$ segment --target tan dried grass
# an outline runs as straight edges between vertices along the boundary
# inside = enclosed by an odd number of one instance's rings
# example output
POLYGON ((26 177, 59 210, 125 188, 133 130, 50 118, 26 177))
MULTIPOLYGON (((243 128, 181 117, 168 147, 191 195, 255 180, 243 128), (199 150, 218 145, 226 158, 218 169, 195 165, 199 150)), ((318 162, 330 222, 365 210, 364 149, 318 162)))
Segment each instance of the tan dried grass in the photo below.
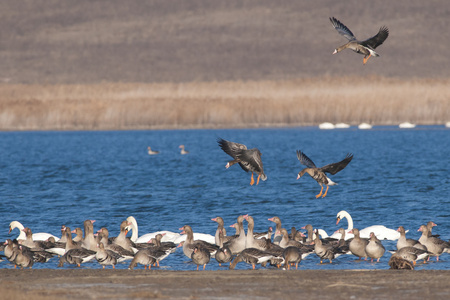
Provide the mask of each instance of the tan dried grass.
POLYGON ((377 125, 391 125, 407 121, 418 124, 442 124, 450 120, 450 80, 423 79, 407 80, 374 77, 370 78, 333 78, 328 77, 285 81, 211 82, 136 84, 132 83, 106 83, 90 85, 16 85, 4 84, 0 85, 0 130, 78 130, 192 128, 255 127, 297 126, 316 125, 323 122, 358 124, 362 122, 368 122, 377 125))

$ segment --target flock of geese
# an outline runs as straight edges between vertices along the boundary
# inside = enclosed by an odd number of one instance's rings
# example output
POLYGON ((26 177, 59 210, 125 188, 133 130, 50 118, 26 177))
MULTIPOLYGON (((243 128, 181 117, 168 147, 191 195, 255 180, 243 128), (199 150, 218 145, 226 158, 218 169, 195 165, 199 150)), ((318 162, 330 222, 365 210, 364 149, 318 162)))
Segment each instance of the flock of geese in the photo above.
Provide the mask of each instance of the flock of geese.
MULTIPOLYGON (((204 270, 213 257, 219 264, 230 263, 229 268, 234 269, 239 262, 251 263, 253 270, 258 263, 263 267, 270 265, 290 269, 293 265, 297 269, 300 262, 312 253, 318 256, 321 264, 325 260, 332 261, 342 255, 352 255, 361 258, 379 261, 387 251, 380 240, 397 240, 397 247, 389 261, 390 268, 402 268, 413 269, 418 260, 427 261, 432 255, 439 261, 439 256, 445 252, 450 253, 450 244, 431 233, 436 224, 431 221, 419 227, 422 234, 419 240, 406 238, 406 232, 402 225, 395 231, 379 224, 359 230, 354 228, 351 216, 345 210, 337 213, 336 226, 344 218, 348 220, 348 229, 341 228, 330 236, 323 230, 315 228, 309 224, 303 227, 305 234, 292 227, 290 233, 282 226, 280 218, 276 216, 267 220, 275 223, 275 228, 261 233, 254 232, 255 220, 250 215, 240 215, 232 226, 237 232, 233 235, 227 235, 222 217, 212 218, 218 224, 215 235, 195 233, 189 224, 180 228, 181 233, 166 231, 149 233, 139 237, 137 221, 131 215, 120 224, 120 234, 116 237, 110 237, 107 227, 94 232, 94 220, 86 220, 83 225, 84 231, 80 228, 71 229, 63 224, 61 228, 61 238, 47 233, 32 233, 31 229, 16 221, 10 222, 10 232, 17 228, 21 232, 15 240, 7 239, 2 246, 4 257, 16 267, 31 268, 35 262, 46 262, 54 256, 60 257, 58 267, 62 267, 66 264, 80 265, 94 259, 103 267, 110 266, 114 268, 117 263, 130 260, 129 270, 141 264, 146 269, 158 264, 181 246, 185 256, 192 260, 197 266, 197 271, 201 265, 204 270), (131 237, 127 237, 128 231, 132 231, 131 237), (247 232, 243 223, 247 222, 247 232)), ((244 144, 218 139, 219 147, 232 158, 226 165, 227 169, 237 163, 244 171, 251 172, 251 185, 255 184, 254 173, 257 174, 256 184, 267 179, 261 158, 261 152, 256 148, 248 149, 244 144)), ((330 21, 339 34, 345 37, 348 42, 334 50, 333 55, 347 48, 365 56, 362 63, 366 64, 371 56, 380 56, 374 50, 387 39, 389 32, 388 27, 382 26, 376 35, 363 41, 357 40, 349 28, 332 16, 330 21)), ((326 197, 329 187, 336 184, 326 174, 334 175, 344 169, 354 157, 349 153, 342 161, 319 167, 304 153, 298 149, 297 156, 300 163, 306 167, 298 173, 298 179, 307 174, 317 181, 322 190, 315 197, 326 197)), ((184 155, 190 153, 180 144, 180 154, 184 155)), ((160 153, 148 147, 148 155, 156 155, 160 153)))
POLYGON ((110 238, 108 229, 104 227, 94 232, 94 220, 84 220, 84 235, 81 227, 73 230, 62 224, 60 238, 48 233, 32 233, 31 229, 16 221, 10 223, 10 233, 15 229, 21 230, 19 236, 13 240, 7 239, 2 246, 4 257, 17 267, 24 268, 31 268, 35 262, 43 263, 55 256, 59 256, 58 268, 68 264, 79 265, 95 259, 102 267, 109 266, 115 267, 117 263, 129 260, 129 270, 141 264, 146 269, 158 264, 181 246, 184 255, 197 265, 197 271, 201 265, 204 270, 213 257, 219 265, 229 263, 229 269, 234 269, 239 262, 251 264, 253 269, 259 264, 263 267, 270 265, 290 269, 293 265, 297 269, 300 262, 313 253, 319 258, 321 265, 326 259, 330 262, 342 255, 352 255, 360 259, 369 259, 379 261, 386 251, 380 240, 397 240, 397 250, 393 252, 388 264, 393 268, 413 269, 418 260, 427 261, 433 255, 438 262, 440 254, 450 253, 450 243, 442 240, 438 236, 432 235, 432 229, 436 224, 431 221, 419 228, 422 234, 419 240, 406 238, 406 232, 402 225, 396 230, 380 225, 375 225, 359 230, 353 227, 353 220, 348 212, 340 211, 336 218, 336 226, 343 218, 348 220, 348 229, 341 228, 330 236, 323 230, 308 224, 302 228, 305 232, 298 231, 292 226, 290 233, 283 227, 280 218, 275 216, 267 220, 275 224, 275 229, 270 226, 267 232, 254 232, 255 219, 247 214, 238 216, 235 224, 231 225, 236 231, 234 235, 228 235, 222 217, 210 219, 218 224, 214 235, 195 233, 190 225, 185 225, 180 228, 181 232, 159 231, 138 236, 138 227, 136 219, 131 216, 121 222, 119 236, 110 238), (131 237, 127 237, 128 231, 132 231, 131 237), (247 222, 247 232, 243 223, 247 222))

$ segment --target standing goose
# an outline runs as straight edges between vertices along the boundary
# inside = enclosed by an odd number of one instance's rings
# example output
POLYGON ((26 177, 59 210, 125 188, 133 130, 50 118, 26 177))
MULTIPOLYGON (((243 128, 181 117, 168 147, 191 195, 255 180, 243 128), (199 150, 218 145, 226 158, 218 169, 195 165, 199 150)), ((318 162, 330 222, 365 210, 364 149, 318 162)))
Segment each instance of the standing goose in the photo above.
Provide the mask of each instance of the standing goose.
POLYGON ((21 269, 27 268, 27 267, 31 269, 34 263, 33 254, 27 247, 20 245, 18 247, 13 250, 16 251, 15 261, 14 259, 15 269, 18 265, 21 269))
POLYGON ((185 146, 184 145, 180 145, 179 147, 181 150, 180 149, 180 154, 184 155, 189 153, 189 151, 185 150, 185 146))
POLYGON ((290 246, 286 248, 283 253, 283 257, 285 262, 285 265, 284 263, 285 269, 287 265, 287 269, 290 270, 291 264, 295 264, 295 268, 298 269, 298 265, 301 261, 302 259, 302 255, 301 251, 297 247, 291 246, 290 246))
POLYGON ((444 241, 440 239, 435 237, 429 236, 429 230, 427 226, 422 224, 418 230, 419 231, 423 232, 422 233, 421 237, 419 238, 419 242, 425 246, 426 246, 427 250, 432 253, 436 256, 436 261, 439 261, 439 256, 444 252, 450 251, 450 243, 444 241))
POLYGON ((237 218, 237 226, 239 229, 239 236, 225 243, 225 245, 229 248, 232 253, 233 254, 237 254, 244 250, 246 247, 246 237, 245 230, 243 224, 244 217, 245 216, 241 215, 237 218))
POLYGON ((425 246, 423 245, 417 240, 406 238, 406 232, 403 226, 400 226, 397 230, 399 233, 400 231, 400 237, 397 242, 397 250, 399 250, 405 247, 413 247, 427 251, 425 250, 427 250, 425 246))
POLYGON ((105 249, 103 241, 98 244, 98 249, 96 253, 95 257, 99 264, 102 265, 102 266, 104 270, 106 265, 112 265, 113 269, 115 269, 115 266, 121 257, 119 254, 110 250, 105 249))
POLYGON ((428 250, 423 250, 415 247, 407 246, 408 247, 404 247, 393 253, 393 257, 395 255, 400 257, 408 261, 411 261, 415 267, 417 260, 423 259, 425 264, 430 255, 432 255, 432 253, 427 251, 428 250))
POLYGON ((389 34, 389 30, 386 26, 382 26, 379 31, 376 35, 370 38, 363 41, 357 40, 353 33, 343 24, 335 18, 333 16, 330 20, 333 26, 338 32, 338 33, 343 36, 350 41, 334 50, 333 55, 347 48, 352 50, 357 53, 364 55, 363 64, 366 64, 367 60, 372 56, 378 57, 380 55, 375 52, 375 48, 381 45, 387 38, 389 34))
POLYGON ((281 241, 282 237, 281 231, 282 227, 281 219, 277 216, 274 216, 274 217, 267 219, 270 221, 275 223, 276 225, 275 232, 274 236, 273 243, 279 245, 281 241))
POLYGON ((321 196, 324 197, 327 195, 327 192, 330 185, 338 185, 325 175, 325 173, 330 173, 328 174, 334 175, 345 168, 352 159, 354 154, 347 154, 346 158, 339 162, 326 165, 320 168, 316 167, 313 161, 309 158, 301 151, 297 149, 297 157, 301 164, 302 164, 308 167, 298 173, 297 179, 301 178, 307 172, 312 178, 316 180, 321 187, 321 192, 315 197, 317 198, 321 196), (326 190, 324 194, 322 194, 324 186, 325 185, 327 186, 326 190))
POLYGON ((219 245, 219 233, 222 232, 222 235, 225 236, 226 236, 226 230, 224 227, 224 221, 222 217, 215 217, 217 218, 213 218, 210 220, 217 222, 218 226, 215 235, 215 241, 216 245, 219 245))
POLYGON ((229 248, 223 245, 223 232, 221 231, 219 231, 219 244, 218 244, 220 248, 217 251, 215 255, 216 262, 217 261, 219 264, 220 267, 222 263, 226 263, 231 261, 232 260, 232 256, 231 252, 229 248))
POLYGON ((248 227, 246 239, 246 248, 255 248, 264 251, 268 250, 270 247, 271 241, 264 238, 260 239, 255 239, 254 234, 253 236, 254 225, 254 221, 253 217, 248 215, 244 215, 245 221, 246 219, 248 223, 248 227))
POLYGON ((215 244, 211 244, 202 240, 194 240, 194 234, 192 229, 190 225, 186 225, 182 227, 178 230, 182 230, 181 234, 186 234, 186 239, 184 243, 183 244, 183 253, 189 258, 191 258, 193 252, 195 247, 201 245, 202 247, 210 252, 210 256, 214 256, 217 251, 219 247, 215 244))
POLYGON ((326 244, 326 245, 323 244, 319 234, 317 230, 315 233, 314 247, 314 251, 316 255, 320 258, 320 262, 322 265, 323 259, 328 259, 332 264, 332 260, 342 254, 344 254, 339 247, 339 245, 326 244))
POLYGON ((266 181, 267 177, 263 169, 263 164, 261 158, 261 152, 256 148, 248 149, 245 145, 233 142, 228 141, 223 139, 218 139, 218 144, 222 150, 233 158, 233 160, 228 162, 225 167, 228 168, 237 163, 239 164, 244 171, 252 173, 250 185, 253 185, 255 181, 254 182, 253 174, 257 172, 258 176, 256 182, 258 186, 260 178, 264 181, 266 181))
POLYGON ((199 266, 202 265, 203 265, 203 270, 205 270, 206 264, 209 263, 210 259, 210 252, 202 246, 200 245, 196 245, 198 246, 195 246, 191 256, 192 261, 197 265, 197 271, 199 270, 199 266))
POLYGON ((270 260, 273 256, 273 255, 264 251, 259 250, 255 248, 247 248, 242 251, 242 252, 238 254, 231 264, 230 263, 229 269, 235 269, 237 263, 243 261, 249 264, 251 264, 253 269, 255 269, 255 265, 265 263, 270 260))
POLYGON ((301 258, 304 259, 309 255, 314 252, 314 246, 300 243, 300 242, 293 240, 289 239, 289 237, 288 233, 286 229, 282 228, 280 232, 282 238, 279 245, 282 248, 295 247, 299 249, 301 254, 301 258))
POLYGON ((354 236, 353 240, 349 243, 349 248, 353 255, 357 256, 359 260, 362 257, 364 257, 366 261, 367 257, 366 250, 366 245, 368 244, 368 240, 366 239, 360 238, 359 230, 357 228, 353 228, 352 230, 347 233, 352 233, 354 236))
POLYGON ((76 264, 79 268, 81 265, 81 263, 87 262, 95 258, 96 252, 85 248, 79 248, 73 244, 71 231, 69 227, 66 227, 67 239, 66 247, 66 251, 64 255, 60 257, 60 261, 57 267, 63 267, 64 263, 66 262, 70 264, 76 264))
POLYGON ((367 255, 367 256, 371 258, 371 263, 376 258, 378 263, 380 259, 384 254, 385 252, 385 248, 380 241, 372 231, 370 234, 370 238, 368 243, 366 246, 365 251, 367 255))

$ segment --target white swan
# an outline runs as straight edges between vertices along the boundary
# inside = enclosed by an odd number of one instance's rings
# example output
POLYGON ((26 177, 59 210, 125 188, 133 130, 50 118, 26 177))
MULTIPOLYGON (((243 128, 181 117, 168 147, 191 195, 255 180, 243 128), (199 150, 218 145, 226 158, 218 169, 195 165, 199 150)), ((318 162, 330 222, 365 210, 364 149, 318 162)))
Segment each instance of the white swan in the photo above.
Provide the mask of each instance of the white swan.
MULTIPOLYGON (((370 233, 373 231, 377 238, 381 240, 385 239, 388 240, 396 240, 400 238, 400 233, 394 229, 390 229, 382 225, 373 225, 366 228, 360 230, 360 238, 370 238, 370 233)), ((348 234, 347 232, 353 229, 353 222, 352 218, 349 213, 343 210, 337 214, 337 218, 336 225, 338 224, 340 220, 346 218, 348 222, 348 228, 346 229, 346 233, 345 240, 349 239, 353 237, 353 234, 348 234)), ((341 234, 336 232, 330 237, 340 238, 341 234)))
POLYGON ((136 243, 146 243, 148 242, 158 234, 163 234, 163 236, 161 240, 161 242, 175 242, 181 235, 178 233, 173 232, 169 231, 159 231, 145 234, 139 237, 138 234, 138 225, 136 219, 132 216, 128 216, 127 221, 132 224, 128 226, 132 231, 131 241, 135 242, 136 243))
MULTIPOLYGON (((9 234, 13 230, 17 228, 20 232, 18 237, 15 239, 20 240, 26 240, 26 235, 24 231, 23 232, 24 227, 20 222, 16 221, 12 221, 9 226, 9 234)), ((36 233, 32 234, 33 241, 46 241, 48 238, 52 237, 56 240, 54 241, 59 241, 60 238, 48 233, 36 233)))

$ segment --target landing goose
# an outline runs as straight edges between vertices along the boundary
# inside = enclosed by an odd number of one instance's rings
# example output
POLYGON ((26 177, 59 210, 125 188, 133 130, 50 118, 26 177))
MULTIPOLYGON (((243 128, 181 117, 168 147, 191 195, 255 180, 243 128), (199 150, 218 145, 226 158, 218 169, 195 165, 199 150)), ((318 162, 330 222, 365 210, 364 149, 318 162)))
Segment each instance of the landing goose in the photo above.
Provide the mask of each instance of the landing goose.
POLYGON ((426 225, 421 225, 418 231, 421 231, 422 233, 421 237, 419 238, 419 242, 425 246, 429 252, 433 253, 434 256, 436 256, 436 261, 439 261, 439 256, 444 252, 446 252, 450 250, 450 243, 444 241, 438 238, 430 236, 428 236, 429 232, 429 230, 426 225))
POLYGON ((385 252, 385 248, 380 241, 372 231, 370 234, 370 238, 368 243, 366 246, 365 251, 368 257, 371 258, 371 263, 376 258, 378 263, 380 259, 384 254, 385 252))
POLYGON ((365 260, 367 259, 366 248, 367 243, 368 245, 368 240, 364 238, 360 238, 360 234, 358 228, 354 228, 348 232, 354 235, 354 237, 350 243, 349 248, 353 255, 357 256, 359 260, 360 259, 364 256, 365 260))
POLYGON ((272 254, 253 248, 246 248, 236 256, 236 257, 231 264, 230 263, 229 269, 235 269, 237 263, 243 261, 249 264, 251 264, 253 269, 255 269, 255 265, 264 263, 270 260, 273 256, 272 254))
POLYGON ((332 163, 319 168, 314 164, 314 162, 301 151, 297 149, 297 157, 301 164, 307 167, 298 173, 297 179, 299 179, 306 173, 310 175, 321 187, 320 193, 316 195, 316 198, 319 198, 320 196, 325 197, 327 194, 329 186, 338 184, 327 177, 325 173, 330 173, 328 174, 334 175, 345 168, 353 158, 353 154, 349 154, 341 161, 336 163, 332 163), (322 194, 324 185, 327 187, 325 193, 322 194))
POLYGON ((349 42, 339 47, 334 50, 333 55, 347 48, 352 50, 357 53, 364 55, 363 63, 366 64, 367 60, 372 56, 378 57, 380 55, 374 50, 386 40, 389 35, 389 31, 386 26, 382 26, 379 31, 376 35, 366 40, 362 41, 357 40, 351 31, 342 23, 333 16, 330 20, 333 26, 338 32, 338 33, 346 38, 349 42))
POLYGON ((181 234, 186 234, 186 238, 184 243, 183 244, 183 253, 189 258, 191 258, 193 252, 195 247, 199 245, 200 245, 204 248, 209 251, 211 256, 214 256, 216 252, 219 247, 217 245, 206 242, 202 240, 194 240, 194 235, 191 226, 187 225, 184 226, 179 229, 182 230, 181 234))
POLYGON ((191 256, 192 261, 197 265, 197 271, 199 270, 199 266, 202 265, 203 266, 203 270, 205 270, 207 262, 208 264, 210 260, 210 252, 201 245, 196 245, 194 248, 192 253, 191 256))
MULTIPOLYGON (((382 225, 373 225, 363 229, 359 231, 361 238, 370 238, 370 232, 374 232, 377 238, 381 240, 396 240, 400 237, 400 233, 393 229, 388 228, 382 225)), ((351 215, 347 211, 342 210, 337 214, 336 223, 337 226, 342 219, 346 218, 348 222, 348 227, 346 231, 347 233, 353 229, 353 221, 351 215)), ((340 234, 334 234, 330 237, 340 237, 340 234)), ((352 235, 346 235, 346 240, 354 236, 352 235)))
POLYGON ((266 182, 267 177, 264 171, 261 156, 262 155, 259 149, 256 148, 248 149, 245 145, 233 142, 228 141, 221 138, 217 140, 219 145, 222 150, 233 158, 233 160, 228 162, 225 167, 228 169, 231 166, 238 163, 244 171, 252 173, 250 184, 252 186, 255 182, 253 177, 254 173, 258 174, 256 185, 258 185, 260 179, 266 182))
MULTIPOLYGON (((12 221, 9 226, 9 235, 15 228, 19 229, 19 236, 15 239, 20 240, 25 240, 26 238, 25 232, 23 232, 24 227, 20 222, 16 221, 12 221)), ((44 233, 40 232, 42 233, 34 233, 32 237, 34 241, 44 241, 51 237, 55 238, 55 241, 59 241, 59 238, 49 233, 44 233)))
POLYGON ((397 250, 399 250, 405 247, 413 247, 427 251, 425 250, 427 250, 425 246, 421 244, 418 240, 406 238, 406 232, 403 226, 400 226, 397 230, 399 233, 400 231, 400 238, 398 239, 396 247, 397 247, 397 250))

